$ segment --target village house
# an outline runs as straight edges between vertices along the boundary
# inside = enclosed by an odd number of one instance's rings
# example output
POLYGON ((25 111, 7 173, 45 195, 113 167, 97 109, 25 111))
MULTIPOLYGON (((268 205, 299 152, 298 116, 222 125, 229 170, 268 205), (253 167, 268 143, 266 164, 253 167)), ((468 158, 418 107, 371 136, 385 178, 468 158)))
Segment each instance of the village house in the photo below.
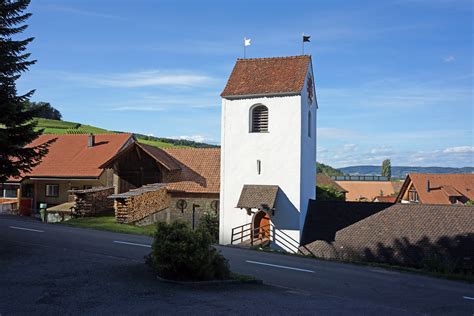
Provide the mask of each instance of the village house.
POLYGON ((451 204, 465 204, 470 201, 474 201, 474 174, 432 174, 410 173, 407 176, 397 197, 396 201, 400 203, 440 204, 450 205, 451 204))
POLYGON ((399 181, 389 181, 386 177, 372 176, 337 176, 333 177, 336 183, 346 191, 346 201, 371 202, 376 200, 384 200, 384 202, 392 201, 392 199, 380 198, 385 197, 396 196, 400 189, 402 183, 399 181))
POLYGON ((349 192, 343 188, 335 181, 329 176, 326 175, 322 173, 317 173, 316 178, 316 182, 318 187, 323 188, 331 188, 342 195, 344 199, 345 201, 346 199, 346 194, 349 192))
POLYGON ((93 187, 104 187, 113 185, 113 174, 111 170, 101 168, 102 164, 122 150, 134 140, 132 134, 112 134, 90 135, 85 134, 57 135, 41 135, 28 146, 36 146, 52 139, 57 140, 49 146, 49 152, 32 171, 17 178, 10 178, 7 183, 2 184, 3 192, 1 203, 13 204, 11 211, 17 210, 23 215, 28 215, 39 208, 40 204, 45 204, 49 207, 69 203, 72 197, 69 191, 89 189, 93 187))

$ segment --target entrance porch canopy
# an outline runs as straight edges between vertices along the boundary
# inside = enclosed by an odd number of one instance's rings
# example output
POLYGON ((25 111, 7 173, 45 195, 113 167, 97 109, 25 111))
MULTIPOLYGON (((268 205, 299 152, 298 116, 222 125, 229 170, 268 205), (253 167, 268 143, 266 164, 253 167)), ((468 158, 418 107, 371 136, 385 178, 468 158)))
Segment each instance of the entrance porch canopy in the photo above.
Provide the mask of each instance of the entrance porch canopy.
POLYGON ((275 185, 244 185, 236 208, 247 209, 256 209, 268 211, 274 209, 276 199, 279 188, 279 186, 275 185))

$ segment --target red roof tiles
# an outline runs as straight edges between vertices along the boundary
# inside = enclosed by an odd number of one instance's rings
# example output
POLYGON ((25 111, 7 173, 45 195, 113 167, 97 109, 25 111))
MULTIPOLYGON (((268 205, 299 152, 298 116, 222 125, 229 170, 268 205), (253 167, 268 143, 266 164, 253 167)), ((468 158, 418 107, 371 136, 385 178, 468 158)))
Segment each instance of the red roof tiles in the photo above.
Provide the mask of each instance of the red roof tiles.
POLYGON ((169 180, 167 187, 169 191, 195 193, 213 193, 218 194, 220 189, 220 148, 163 148, 163 150, 176 160, 181 170, 173 174, 169 180))
POLYGON ((309 64, 311 63, 311 57, 307 55, 301 56, 280 57, 270 58, 238 59, 235 65, 225 88, 221 95, 225 98, 279 94, 299 94, 303 88, 309 64))
POLYGON ((398 196, 397 201, 401 201, 405 191, 409 189, 411 182, 418 193, 419 201, 424 204, 453 204, 449 197, 458 197, 463 196, 468 199, 474 201, 474 174, 431 174, 409 173, 398 196))
POLYGON ((125 134, 105 134, 95 135, 95 145, 92 147, 88 147, 88 139, 89 135, 85 134, 57 135, 42 135, 28 145, 32 147, 38 145, 55 138, 57 139, 49 148, 49 153, 43 158, 41 163, 37 166, 29 173, 24 176, 29 177, 99 177, 103 171, 100 166, 115 155, 133 135, 125 134))

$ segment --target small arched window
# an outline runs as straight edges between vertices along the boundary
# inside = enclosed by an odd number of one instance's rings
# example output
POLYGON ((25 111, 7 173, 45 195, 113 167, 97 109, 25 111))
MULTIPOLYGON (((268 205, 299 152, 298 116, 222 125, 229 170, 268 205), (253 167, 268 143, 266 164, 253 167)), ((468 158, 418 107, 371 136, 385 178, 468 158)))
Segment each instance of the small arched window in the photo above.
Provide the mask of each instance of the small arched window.
POLYGON ((312 130, 311 117, 311 113, 309 110, 308 115, 308 137, 311 137, 312 136, 312 132, 311 128, 312 130))
POLYGON ((251 129, 250 127, 251 132, 258 133, 264 132, 268 132, 268 109, 266 106, 262 105, 257 105, 251 108, 250 119, 251 129))

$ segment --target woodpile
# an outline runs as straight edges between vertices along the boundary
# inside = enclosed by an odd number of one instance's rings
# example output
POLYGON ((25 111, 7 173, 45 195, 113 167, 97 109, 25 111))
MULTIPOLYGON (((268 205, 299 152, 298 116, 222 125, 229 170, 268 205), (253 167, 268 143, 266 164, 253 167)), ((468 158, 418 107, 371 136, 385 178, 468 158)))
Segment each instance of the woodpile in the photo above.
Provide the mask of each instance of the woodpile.
POLYGON ((74 195, 74 212, 80 216, 91 216, 107 214, 113 214, 114 210, 114 206, 113 201, 107 198, 114 192, 114 187, 93 187, 95 188, 84 190, 74 190, 68 191, 74 195))
POLYGON ((118 223, 133 223, 155 213, 163 210, 169 207, 171 199, 164 184, 151 184, 124 193, 112 195, 108 198, 114 199, 115 216, 118 223))

